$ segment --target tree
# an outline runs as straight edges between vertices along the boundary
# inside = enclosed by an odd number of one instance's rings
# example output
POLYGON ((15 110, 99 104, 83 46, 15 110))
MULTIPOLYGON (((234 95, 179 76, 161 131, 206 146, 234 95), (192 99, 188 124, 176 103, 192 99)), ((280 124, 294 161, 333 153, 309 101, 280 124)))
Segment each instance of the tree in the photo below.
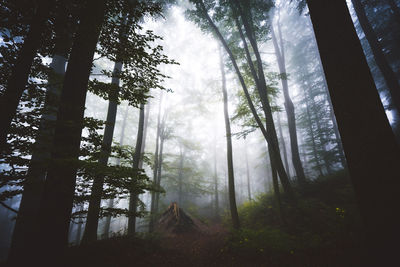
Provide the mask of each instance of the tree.
MULTIPOLYGON (((281 159, 277 138, 272 118, 271 109, 269 105, 268 97, 266 95, 266 88, 261 88, 261 86, 257 86, 258 92, 262 99, 264 115, 266 116, 267 123, 267 127, 264 126, 255 108, 247 87, 233 53, 227 42, 219 29, 207 12, 207 8, 202 1, 194 1, 197 7, 197 11, 190 13, 195 16, 196 21, 203 28, 209 29, 215 34, 227 53, 230 59, 241 85, 250 109, 257 124, 269 145, 269 149, 271 154, 271 159, 276 167, 284 189, 292 199, 293 195, 292 189, 281 159)), ((253 78, 256 84, 258 84, 258 78, 249 55, 246 42, 242 42, 246 51, 246 56, 249 66, 252 70, 253 78)), ((265 80, 263 71, 259 69, 263 80, 265 86, 265 80)), ((259 68, 262 64, 261 60, 257 60, 258 65, 259 68)), ((241 34, 242 41, 245 37, 241 34)), ((254 41, 252 45, 256 45, 254 41)), ((249 33, 251 36, 251 29, 249 33)), ((221 17, 218 12, 219 17, 221 17)))
POLYGON ((129 212, 132 214, 128 218, 128 234, 132 235, 135 233, 136 221, 136 217, 135 213, 137 208, 137 204, 138 198, 139 193, 135 191, 136 187, 134 184, 138 182, 136 178, 137 174, 140 172, 139 168, 139 164, 141 156, 142 145, 143 143, 144 121, 145 117, 144 112, 144 103, 140 107, 140 112, 138 128, 136 143, 132 164, 133 169, 136 170, 136 174, 132 178, 132 184, 130 193, 129 206, 129 212))
POLYGON ((345 1, 331 1, 307 0, 308 5, 332 102, 347 159, 348 167, 356 196, 359 204, 360 212, 364 222, 369 251, 368 258, 368 266, 391 265, 399 261, 396 255, 396 245, 400 235, 398 226, 400 222, 396 213, 399 193, 398 165, 400 161, 400 152, 391 129, 365 58, 345 1), (335 19, 340 16, 340 20, 335 19))
POLYGON ((222 52, 220 52, 220 63, 222 82, 222 87, 224 110, 224 116, 226 132, 227 148, 227 158, 228 178, 229 198, 231 218, 232 219, 233 227, 237 229, 240 228, 239 216, 237 210, 235 193, 234 174, 233 163, 232 146, 232 142, 229 113, 228 110, 228 98, 227 94, 225 73, 222 52))
POLYGON ((50 65, 51 71, 48 78, 48 86, 46 90, 46 97, 42 116, 30 162, 29 167, 25 181, 17 218, 13 233, 12 243, 9 257, 11 261, 14 258, 18 258, 18 255, 21 251, 30 250, 33 245, 28 242, 40 238, 36 235, 38 227, 38 222, 37 218, 40 205, 40 199, 44 189, 44 183, 46 176, 46 167, 50 159, 51 150, 54 133, 54 126, 57 114, 58 106, 58 101, 61 91, 64 74, 71 43, 71 33, 74 23, 68 19, 69 11, 65 5, 61 4, 56 8, 56 40, 54 48, 54 54, 50 65))
POLYGON ((80 144, 85 101, 89 77, 92 65, 93 58, 101 27, 104 19, 106 8, 106 0, 97 1, 88 0, 81 14, 91 14, 91 16, 82 15, 78 29, 74 40, 73 45, 63 84, 63 88, 60 99, 60 105, 57 117, 57 122, 54 139, 54 151, 52 155, 54 162, 49 166, 48 175, 45 184, 45 188, 41 206, 39 211, 40 217, 40 227, 39 231, 42 237, 40 241, 40 249, 47 251, 49 254, 49 260, 56 259, 67 244, 68 230, 68 226, 72 208, 77 171, 76 160, 78 159, 80 144))
POLYGON ((41 37, 45 29, 48 18, 53 5, 53 1, 48 0, 44 0, 38 2, 36 9, 36 13, 30 24, 29 31, 26 37, 13 67, 11 75, 8 79, 6 88, 0 98, 0 152, 3 152, 6 146, 6 138, 10 130, 11 122, 16 113, 17 108, 28 81, 28 77, 37 51, 41 43, 42 38, 41 37))
POLYGON ((305 184, 306 180, 302 164, 300 158, 297 137, 295 111, 293 103, 289 94, 289 90, 288 86, 286 69, 285 54, 285 49, 281 31, 280 27, 280 23, 278 19, 277 25, 279 36, 279 45, 278 40, 275 34, 274 29, 271 24, 271 31, 272 39, 279 68, 281 76, 282 88, 284 96, 285 101, 284 103, 287 116, 289 131, 291 146, 291 152, 293 165, 296 171, 297 178, 300 184, 305 184))
POLYGON ((376 35, 372 26, 369 21, 365 11, 363 5, 360 0, 352 0, 352 3, 357 15, 360 24, 362 28, 372 52, 375 61, 384 79, 391 96, 390 98, 397 118, 395 119, 400 120, 400 86, 397 78, 389 63, 386 59, 384 54, 382 50, 382 47, 376 35))

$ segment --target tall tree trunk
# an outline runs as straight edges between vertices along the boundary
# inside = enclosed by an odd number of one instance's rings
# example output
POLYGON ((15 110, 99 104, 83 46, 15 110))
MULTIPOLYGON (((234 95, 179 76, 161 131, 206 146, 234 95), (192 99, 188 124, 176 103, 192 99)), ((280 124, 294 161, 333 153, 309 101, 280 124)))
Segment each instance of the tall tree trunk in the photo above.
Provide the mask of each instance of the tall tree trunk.
POLYGON ((227 43, 217 27, 213 22, 208 14, 206 9, 202 0, 199 1, 200 8, 212 29, 217 36, 228 55, 231 61, 239 80, 241 85, 250 109, 253 115, 256 122, 268 144, 271 148, 271 150, 275 156, 271 157, 273 161, 276 166, 285 191, 293 199, 293 191, 286 173, 284 169, 283 163, 279 153, 279 147, 277 142, 277 138, 275 139, 270 134, 272 130, 268 133, 258 115, 248 91, 248 90, 243 77, 237 64, 234 56, 227 43))
MULTIPOLYGON (((163 156, 163 151, 165 139, 163 133, 161 133, 160 138, 160 146, 159 157, 158 162, 159 162, 157 171, 157 175, 156 188, 159 189, 161 185, 162 172, 163 156)), ((155 200, 154 211, 156 214, 159 212, 159 204, 160 192, 156 192, 155 196, 155 200)), ((163 124, 161 126, 163 129, 163 124)), ((163 132, 163 130, 160 131, 163 132)))
POLYGON ((137 181, 137 176, 139 173, 139 163, 141 156, 142 146, 143 142, 144 122, 145 118, 144 111, 144 104, 140 104, 140 111, 138 129, 136 143, 135 150, 133 158, 132 166, 135 171, 135 173, 132 178, 130 193, 129 206, 129 211, 131 214, 128 218, 128 235, 132 235, 135 233, 136 223, 136 215, 137 209, 138 195, 136 187, 138 186, 137 181))
MULTIPOLYGON (((258 75, 250 55, 250 54, 245 37, 242 31, 241 26, 237 18, 235 18, 236 24, 245 49, 246 57, 249 66, 261 100, 266 121, 266 130, 263 126, 252 103, 252 101, 248 93, 242 76, 232 53, 221 35, 220 39, 223 43, 225 48, 230 56, 241 83, 251 110, 255 119, 263 134, 269 146, 269 153, 271 154, 271 158, 270 158, 278 172, 280 178, 284 189, 288 196, 293 199, 293 194, 289 179, 283 165, 279 149, 279 145, 272 116, 272 111, 269 102, 267 92, 267 88, 263 71, 262 62, 257 45, 254 39, 251 39, 252 47, 257 59, 258 75)), ((251 30, 247 26, 246 32, 249 39, 250 39, 252 34, 251 30)), ((242 15, 243 23, 247 22, 242 15)), ((237 1, 236 2, 238 7, 240 8, 237 1)))
MULTIPOLYGON (((122 69, 122 63, 117 61, 114 65, 113 75, 111 84, 115 85, 115 90, 109 92, 109 101, 106 121, 100 156, 98 163, 102 166, 107 166, 109 157, 111 152, 111 148, 113 139, 115 124, 117 113, 119 89, 119 84, 120 80, 118 76, 122 69)), ((94 242, 97 238, 98 226, 101 202, 103 192, 104 180, 104 176, 100 174, 101 175, 96 176, 93 182, 89 203, 87 218, 84 233, 82 239, 82 243, 94 242)))
POLYGON ((28 243, 39 238, 35 235, 38 230, 38 214, 41 198, 44 188, 44 183, 47 169, 47 165, 51 155, 53 136, 54 138, 54 123, 57 117, 58 103, 62 87, 61 84, 64 77, 66 64, 71 42, 71 33, 67 30, 67 13, 63 7, 60 7, 56 20, 56 41, 52 61, 50 65, 51 71, 48 78, 49 85, 46 91, 45 108, 38 131, 38 135, 35 142, 35 146, 29 166, 28 173, 20 203, 18 214, 14 228, 9 256, 10 262, 25 250, 30 250, 33 244, 28 243))
MULTIPOLYGON (((127 105, 124 113, 122 125, 121 129, 121 133, 119 143, 122 147, 124 141, 126 125, 128 114, 129 109, 129 105, 127 105)), ((108 238, 109 236, 110 231, 111 223, 112 216, 107 216, 105 222, 103 234, 105 238, 108 238)), ((113 208, 114 204, 114 200, 115 199, 111 198, 108 203, 108 208, 113 208)), ((116 165, 120 165, 120 158, 117 158, 117 160, 116 165)))
POLYGON ((307 123, 311 137, 312 145, 312 149, 314 157, 315 160, 317 165, 317 169, 321 177, 322 176, 324 175, 322 170, 321 165, 317 151, 317 149, 315 137, 314 133, 313 126, 310 109, 309 106, 309 97, 304 87, 303 88, 303 93, 306 100, 306 109, 307 119, 307 123))
MULTIPOLYGON (((324 90, 326 93, 327 99, 329 106, 329 112, 330 116, 333 126, 334 132, 340 158, 341 163, 343 168, 347 168, 346 158, 345 157, 342 143, 338 127, 331 99, 329 95, 329 92, 327 83, 321 60, 319 53, 318 53, 317 57, 318 63, 318 69, 321 73, 321 78, 322 76, 324 86, 324 90)), ((313 27, 310 19, 307 19, 307 24, 308 26, 312 31, 313 27)), ((314 33, 313 36, 313 42, 315 42, 315 46, 318 47, 316 39, 314 33)))
POLYGON ((368 261, 368 266, 390 266, 399 265, 399 259, 397 255, 397 245, 400 238, 400 219, 397 213, 400 193, 399 167, 400 157, 400 150, 390 126, 356 32, 345 0, 338 1, 322 0, 307 0, 308 5, 333 105, 347 160, 349 171, 364 223, 370 251, 367 255, 368 261))
MULTIPOLYGON (((85 7, 82 11, 83 16, 81 18, 78 30, 74 42, 69 62, 66 71, 57 119, 54 141, 54 151, 52 155, 54 162, 50 165, 45 185, 44 195, 40 209, 40 246, 35 246, 42 251, 45 251, 48 256, 45 260, 51 262, 59 257, 63 249, 67 245, 68 239, 68 225, 71 214, 76 181, 77 163, 79 154, 87 86, 92 65, 95 50, 105 13, 106 5, 106 0, 88 0, 85 7)), ((39 252, 37 256, 42 255, 39 252)))
POLYGON ((145 113, 144 123, 143 136, 143 140, 141 150, 141 154, 139 162, 139 164, 138 168, 141 169, 142 169, 143 165, 143 159, 145 151, 146 142, 147 138, 147 131, 149 118, 150 108, 150 102, 148 101, 145 107, 146 112, 145 113))
MULTIPOLYGON (((386 85, 390 93, 391 97, 390 97, 392 106, 395 110, 396 120, 400 120, 400 86, 397 77, 386 58, 383 52, 382 47, 378 40, 373 28, 368 19, 364 8, 360 0, 352 0, 352 3, 355 10, 361 27, 369 44, 376 63, 381 73, 384 78, 386 85)), ((400 135, 400 129, 396 129, 397 133, 396 134, 400 135)))
MULTIPOLYGON (((157 124, 156 141, 156 148, 154 156, 153 182, 155 186, 157 182, 158 165, 160 164, 158 163, 159 157, 159 146, 160 126, 161 115, 162 95, 162 90, 160 93, 160 98, 158 110, 157 124)), ((151 192, 151 202, 150 217, 149 228, 149 232, 153 232, 154 228, 154 222, 156 214, 155 211, 155 198, 156 194, 155 192, 151 192)))
POLYGON ((223 103, 224 105, 224 116, 226 132, 227 146, 227 158, 228 176, 229 196, 230 210, 233 226, 236 229, 240 228, 239 216, 237 210, 235 192, 234 175, 233 162, 231 132, 230 123, 228 109, 228 99, 226 85, 225 73, 222 55, 222 52, 220 52, 220 65, 222 80, 223 103))
POLYGON ((284 157, 285 167, 288 177, 290 177, 290 173, 288 160, 286 147, 286 143, 284 139, 282 128, 282 126, 280 118, 280 113, 278 112, 277 111, 278 128, 281 141, 279 142, 282 144, 282 148, 284 157))
POLYGON ((298 145, 296 123, 294 106, 289 94, 288 82, 287 79, 285 57, 283 39, 281 35, 281 31, 280 26, 278 21, 278 29, 280 40, 280 45, 278 45, 278 41, 275 35, 274 30, 271 24, 271 33, 276 56, 281 76, 281 80, 284 97, 285 101, 284 103, 287 116, 291 147, 292 162, 296 172, 297 178, 300 184, 305 184, 306 180, 303 167, 300 158, 298 145))
POLYGON ((0 97, 0 153, 2 153, 6 147, 7 140, 7 136, 9 132, 12 120, 14 118, 19 102, 27 84, 32 64, 41 43, 42 38, 41 37, 45 29, 49 14, 54 3, 50 0, 43 0, 38 2, 35 15, 34 15, 30 24, 29 31, 19 52, 15 63, 12 69, 11 75, 7 81, 7 85, 3 93, 0 97))

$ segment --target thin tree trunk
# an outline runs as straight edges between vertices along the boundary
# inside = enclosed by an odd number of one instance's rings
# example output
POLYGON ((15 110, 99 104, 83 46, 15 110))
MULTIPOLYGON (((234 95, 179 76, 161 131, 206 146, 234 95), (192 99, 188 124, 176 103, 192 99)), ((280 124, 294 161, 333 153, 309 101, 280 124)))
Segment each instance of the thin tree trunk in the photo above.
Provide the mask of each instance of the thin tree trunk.
POLYGON ((11 75, 7 81, 7 85, 3 93, 0 97, 0 153, 3 152, 6 147, 7 140, 7 136, 9 132, 12 120, 14 118, 19 102, 27 84, 32 64, 41 43, 42 38, 41 37, 45 29, 49 14, 54 3, 50 0, 43 0, 38 2, 35 15, 34 15, 29 28, 29 31, 19 52, 15 63, 12 69, 11 75))
POLYGON ((229 197, 230 209, 233 227, 237 229, 240 228, 239 216, 238 215, 236 203, 235 191, 234 176, 233 161, 232 148, 231 131, 229 118, 228 107, 228 99, 226 85, 225 73, 222 55, 222 52, 220 52, 220 66, 222 78, 222 90, 223 94, 224 114, 225 126, 226 130, 227 148, 227 157, 228 175, 229 197))
MULTIPOLYGON (((262 68, 262 63, 257 45, 254 39, 250 39, 252 34, 251 30, 246 26, 246 32, 250 41, 257 59, 258 74, 257 74, 250 55, 246 40, 243 33, 238 19, 236 17, 236 24, 243 43, 246 54, 246 57, 261 100, 265 117, 267 121, 266 124, 266 129, 263 127, 261 122, 253 105, 242 77, 233 55, 229 49, 221 34, 220 41, 226 44, 224 46, 227 50, 228 54, 229 54, 240 80, 251 110, 270 148, 271 158, 272 161, 279 174, 283 187, 288 196, 293 199, 293 194, 291 186, 280 155, 279 145, 272 116, 272 112, 267 95, 267 89, 264 74, 262 68)), ((242 21, 248 26, 243 16, 242 17, 242 21)), ((214 26, 217 32, 218 29, 214 26)))
MULTIPOLYGON (((55 132, 54 143, 54 151, 52 156, 55 161, 50 165, 45 185, 45 189, 40 212, 40 245, 35 245, 41 252, 46 251, 46 261, 51 262, 59 257, 63 249, 67 245, 68 239, 68 224, 71 214, 76 181, 77 163, 79 154, 87 86, 92 65, 95 50, 105 13, 106 5, 106 0, 88 0, 86 6, 81 13, 86 15, 82 16, 74 42, 63 85, 59 110, 57 116, 58 119, 55 132)), ((36 253, 37 257, 42 253, 36 253)))
POLYGON ((29 165, 28 173, 20 203, 18 214, 14 228, 9 256, 11 261, 26 249, 30 250, 33 244, 29 244, 29 240, 34 240, 38 238, 35 234, 38 232, 38 222, 37 218, 42 194, 43 193, 48 161, 51 157, 52 143, 54 135, 54 123, 57 117, 58 103, 61 91, 69 49, 71 44, 71 34, 65 30, 67 27, 67 17, 68 15, 64 9, 60 7, 56 22, 56 42, 54 50, 54 55, 50 66, 51 72, 48 79, 49 85, 46 91, 45 108, 38 131, 38 135, 35 142, 35 147, 29 165))
POLYGON ((284 157, 285 167, 288 177, 292 176, 290 174, 290 173, 288 160, 286 147, 286 143, 284 139, 281 122, 280 117, 280 113, 278 112, 277 111, 278 129, 281 141, 283 153, 284 157))
MULTIPOLYGON (((123 144, 125 133, 127 118, 128 117, 129 105, 127 105, 125 110, 123 120, 121 129, 121 133, 119 143, 122 147, 123 144)), ((112 216, 107 216, 105 222, 103 234, 105 238, 108 238, 109 236, 110 231, 111 223, 112 216)), ((115 199, 111 198, 108 203, 108 208, 113 208, 114 204, 114 200, 115 199)), ((116 165, 120 165, 120 158, 117 158, 117 160, 116 165)))
POLYGON ((400 219, 397 213, 400 193, 399 167, 400 157, 400 150, 390 126, 356 32, 345 0, 338 1, 322 0, 307 0, 308 5, 332 101, 347 160, 349 171, 365 228, 369 251, 366 258, 369 266, 390 266, 399 265, 399 259, 397 255, 397 245, 400 238, 400 219))
POLYGON ((145 107, 146 111, 145 114, 144 125, 143 136, 143 140, 141 150, 141 156, 139 162, 139 169, 142 169, 143 165, 143 159, 145 151, 146 142, 147 136, 147 131, 149 118, 150 106, 150 102, 148 101, 145 107))
POLYGON ((306 108, 307 118, 307 122, 309 129, 311 137, 313 154, 317 165, 318 173, 319 171, 320 176, 323 176, 323 173, 319 159, 319 157, 317 151, 316 142, 313 127, 312 122, 310 109, 309 107, 308 96, 304 87, 303 88, 303 93, 306 100, 306 108))
MULTIPOLYGON (((161 90, 160 97, 160 98, 158 110, 157 124, 156 141, 156 148, 154 156, 153 182, 155 186, 157 182, 158 165, 159 155, 159 146, 160 126, 161 114, 162 96, 162 92, 161 90)), ((151 202, 150 217, 149 228, 149 232, 153 232, 154 228, 155 212, 155 197, 156 193, 155 192, 151 192, 151 202)))
POLYGON ((203 1, 199 1, 200 7, 205 17, 209 23, 214 32, 217 36, 230 58, 243 90, 250 109, 253 115, 256 122, 262 133, 272 150, 274 155, 277 155, 277 157, 272 157, 272 159, 276 164, 285 192, 287 192, 290 197, 293 198, 293 191, 283 165, 282 160, 279 153, 279 147, 277 144, 277 139, 275 140, 272 135, 271 137, 267 132, 261 120, 258 115, 250 96, 245 83, 235 59, 235 58, 227 43, 218 29, 209 16, 205 7, 203 1))
MULTIPOLYGON (((391 104, 395 110, 396 115, 396 119, 400 119, 400 86, 397 77, 386 58, 383 52, 382 47, 378 40, 373 28, 368 19, 366 13, 362 4, 360 0, 352 0, 353 7, 356 12, 360 25, 370 46, 375 61, 381 73, 384 78, 386 85, 390 93, 391 104)), ((400 129, 396 130, 400 131, 400 129)))
MULTIPOLYGON (((113 75, 111 84, 115 85, 115 90, 109 92, 109 101, 106 121, 100 156, 98 163, 102 166, 107 166, 109 157, 110 155, 117 113, 119 89, 119 84, 120 80, 118 76, 122 69, 122 62, 116 62, 114 66, 113 75)), ((103 194, 104 176, 100 174, 101 175, 96 176, 93 182, 89 203, 87 218, 84 233, 82 239, 83 244, 97 240, 98 226, 102 194, 103 194)))
MULTIPOLYGON (((164 140, 163 134, 161 134, 160 139, 160 147, 159 158, 158 162, 159 162, 158 166, 157 175, 156 188, 159 189, 161 185, 162 172, 163 156, 163 151, 165 139, 164 140)), ((160 192, 156 192, 155 197, 155 201, 154 212, 157 213, 159 212, 159 202, 160 192)), ((161 127, 163 127, 162 125, 161 127)))
POLYGON ((271 31, 272 39, 279 68, 280 74, 282 75, 281 80, 284 97, 285 101, 284 103, 287 116, 289 131, 291 147, 292 162, 296 172, 297 178, 300 184, 305 184, 306 180, 303 167, 300 158, 298 145, 296 123, 294 106, 289 94, 289 90, 287 78, 282 76, 286 76, 286 68, 284 48, 283 41, 281 34, 280 26, 278 22, 278 29, 280 40, 280 45, 278 45, 278 41, 275 35, 274 30, 271 24, 271 31))
POLYGON ((144 122, 145 113, 144 110, 144 104, 140 104, 140 112, 138 129, 135 150, 133 158, 132 166, 135 171, 135 173, 132 178, 130 193, 129 206, 129 211, 131 214, 128 218, 128 235, 132 235, 135 233, 136 223, 136 216, 135 214, 137 211, 138 194, 136 190, 137 184, 137 177, 136 177, 139 173, 139 163, 141 156, 142 146, 143 142, 144 122))

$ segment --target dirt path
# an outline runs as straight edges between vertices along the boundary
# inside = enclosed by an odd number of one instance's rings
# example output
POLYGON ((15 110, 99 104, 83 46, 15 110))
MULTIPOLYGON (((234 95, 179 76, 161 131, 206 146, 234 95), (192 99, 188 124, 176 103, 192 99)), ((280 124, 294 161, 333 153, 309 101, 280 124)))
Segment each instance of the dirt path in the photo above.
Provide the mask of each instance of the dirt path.
POLYGON ((161 240, 161 247, 169 254, 163 259, 165 266, 221 266, 222 254, 221 251, 226 241, 227 231, 220 225, 214 225, 209 228, 208 233, 191 233, 179 235, 172 237, 166 237, 161 240), (182 265, 178 264, 182 263, 182 265))

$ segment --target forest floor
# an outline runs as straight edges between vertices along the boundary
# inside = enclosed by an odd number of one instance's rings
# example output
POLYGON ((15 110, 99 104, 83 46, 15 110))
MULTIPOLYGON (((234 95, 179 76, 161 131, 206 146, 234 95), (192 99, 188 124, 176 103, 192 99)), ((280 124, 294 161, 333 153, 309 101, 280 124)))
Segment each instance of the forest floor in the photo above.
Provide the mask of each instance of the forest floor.
POLYGON ((266 266, 262 264, 251 264, 245 259, 232 254, 226 251, 225 247, 229 233, 227 229, 220 224, 210 225, 207 233, 193 232, 171 236, 156 236, 153 238, 140 239, 123 237, 99 241, 87 246, 72 247, 67 251, 66 258, 64 262, 66 266, 168 266, 266 266))

